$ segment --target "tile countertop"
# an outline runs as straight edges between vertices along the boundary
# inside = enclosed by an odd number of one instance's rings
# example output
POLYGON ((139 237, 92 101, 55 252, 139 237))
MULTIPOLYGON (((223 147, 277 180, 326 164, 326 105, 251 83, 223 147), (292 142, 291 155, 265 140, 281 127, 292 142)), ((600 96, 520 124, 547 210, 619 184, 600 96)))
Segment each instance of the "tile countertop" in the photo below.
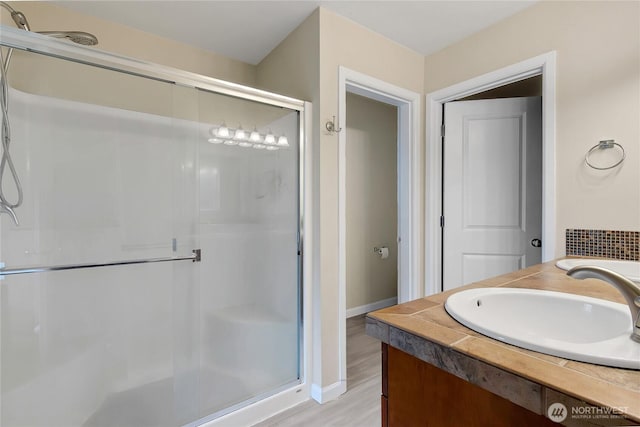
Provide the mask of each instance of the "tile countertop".
POLYGON ((461 290, 483 287, 503 287, 541 289, 576 294, 605 299, 625 304, 624 298, 612 285, 593 279, 575 280, 567 276, 566 272, 554 266, 555 261, 538 265, 446 292, 368 313, 366 328, 367 334, 539 414, 546 415, 549 405, 558 402, 574 410, 574 415, 562 424, 569 425, 582 425, 588 421, 589 425, 611 425, 612 420, 603 415, 602 408, 626 425, 640 423, 640 371, 608 367, 574 361, 523 349, 486 337, 460 324, 446 313, 444 304, 448 296, 461 290), (620 419, 620 413, 626 420, 620 419))

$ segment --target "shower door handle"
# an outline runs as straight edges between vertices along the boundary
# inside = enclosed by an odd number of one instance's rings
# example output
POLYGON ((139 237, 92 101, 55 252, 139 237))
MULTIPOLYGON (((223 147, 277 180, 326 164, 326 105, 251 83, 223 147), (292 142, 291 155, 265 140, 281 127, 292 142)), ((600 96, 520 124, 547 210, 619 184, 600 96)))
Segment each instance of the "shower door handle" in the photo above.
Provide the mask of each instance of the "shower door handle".
POLYGON ((45 272, 60 271, 91 268, 127 265, 166 262, 175 261, 190 260, 193 262, 201 262, 201 249, 192 249, 192 255, 171 257, 154 258, 131 260, 115 261, 103 263, 92 263, 65 265, 51 266, 26 267, 22 268, 0 268, 0 277, 19 274, 25 274, 45 272))

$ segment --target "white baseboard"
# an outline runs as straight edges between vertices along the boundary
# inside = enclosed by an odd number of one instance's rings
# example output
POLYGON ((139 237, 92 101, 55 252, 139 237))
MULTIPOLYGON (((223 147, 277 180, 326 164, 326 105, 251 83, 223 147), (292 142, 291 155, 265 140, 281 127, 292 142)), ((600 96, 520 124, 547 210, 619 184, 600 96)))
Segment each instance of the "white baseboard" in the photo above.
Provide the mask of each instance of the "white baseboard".
POLYGON ((346 317, 348 318, 356 316, 373 311, 397 304, 397 297, 393 297, 388 299, 382 300, 372 303, 348 309, 347 309, 346 313, 346 317))
POLYGON ((311 397, 319 403, 322 404, 335 399, 346 392, 346 381, 339 381, 328 386, 323 388, 316 384, 312 384, 311 389, 311 397))

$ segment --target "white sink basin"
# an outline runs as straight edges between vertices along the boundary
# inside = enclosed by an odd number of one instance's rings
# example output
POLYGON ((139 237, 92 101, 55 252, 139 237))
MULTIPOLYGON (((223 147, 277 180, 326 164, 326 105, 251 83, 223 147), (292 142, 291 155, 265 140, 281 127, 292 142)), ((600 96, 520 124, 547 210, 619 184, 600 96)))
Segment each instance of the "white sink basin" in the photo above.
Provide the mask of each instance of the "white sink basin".
POLYGON ((640 283, 640 262, 636 261, 626 261, 602 259, 563 259, 556 262, 556 266, 564 270, 569 270, 574 267, 579 266, 595 266, 605 268, 611 270, 624 276, 636 283, 640 283))
POLYGON ((524 348, 568 359, 609 366, 640 370, 640 344, 630 338, 632 331, 629 308, 625 305, 599 299, 558 292, 527 289, 503 288, 482 288, 463 291, 451 295, 446 301, 445 308, 454 319, 473 330, 495 339, 524 348))

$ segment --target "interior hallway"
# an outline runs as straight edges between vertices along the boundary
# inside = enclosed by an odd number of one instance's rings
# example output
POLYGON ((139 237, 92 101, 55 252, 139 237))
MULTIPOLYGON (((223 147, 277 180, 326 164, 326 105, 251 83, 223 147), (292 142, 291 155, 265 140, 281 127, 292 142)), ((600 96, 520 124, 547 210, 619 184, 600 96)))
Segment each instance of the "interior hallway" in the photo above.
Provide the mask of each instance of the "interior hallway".
POLYGON ((321 405, 313 400, 308 401, 268 419, 256 425, 260 427, 281 427, 288 426, 323 427, 327 426, 344 427, 376 427, 381 425, 380 410, 381 380, 381 362, 380 341, 365 335, 365 315, 362 315, 347 319, 347 373, 348 391, 337 399, 321 405))

